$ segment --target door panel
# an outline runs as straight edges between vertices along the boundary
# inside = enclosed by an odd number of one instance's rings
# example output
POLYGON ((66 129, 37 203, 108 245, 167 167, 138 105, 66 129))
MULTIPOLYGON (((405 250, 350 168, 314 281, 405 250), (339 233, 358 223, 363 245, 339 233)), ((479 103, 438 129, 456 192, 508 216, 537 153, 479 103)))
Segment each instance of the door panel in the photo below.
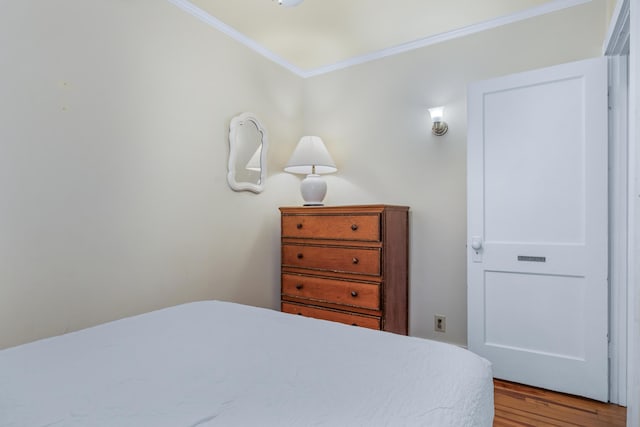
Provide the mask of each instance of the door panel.
POLYGON ((581 79, 575 78, 569 80, 529 86, 485 94, 484 101, 484 123, 486 134, 484 141, 485 171, 485 239, 493 241, 517 241, 555 243, 584 243, 584 212, 585 208, 584 191, 573 191, 584 186, 583 174, 585 138, 575 138, 569 134, 575 130, 584 128, 584 116, 581 106, 584 101, 581 79), (541 105, 539 100, 553 100, 553 102, 541 105))
POLYGON ((471 84, 468 95, 469 132, 468 137, 468 343, 470 349, 493 362, 495 377, 607 401, 608 396, 607 212, 607 124, 606 63, 604 59, 593 59, 471 84))
POLYGON ((485 279, 486 311, 486 333, 485 342, 487 346, 509 348, 519 351, 528 351, 568 358, 583 359, 585 354, 583 342, 574 331, 579 330, 584 322, 584 279, 578 277, 547 275, 537 275, 503 272, 487 272, 485 279))

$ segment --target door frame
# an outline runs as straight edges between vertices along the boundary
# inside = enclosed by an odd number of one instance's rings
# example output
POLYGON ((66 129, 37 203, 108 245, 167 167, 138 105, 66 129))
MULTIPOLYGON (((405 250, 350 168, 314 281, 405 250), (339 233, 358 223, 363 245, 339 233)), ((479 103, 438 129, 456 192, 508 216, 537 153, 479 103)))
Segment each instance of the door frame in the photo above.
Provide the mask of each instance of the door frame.
POLYGON ((611 402, 623 405, 627 404, 627 313, 629 273, 629 242, 631 241, 629 233, 629 178, 628 99, 628 56, 629 42, 629 1, 618 2, 605 44, 603 54, 608 58, 609 110, 609 255, 609 303, 610 307, 609 330, 609 371, 610 375, 609 396, 611 402))
POLYGON ((629 231, 628 174, 629 167, 628 138, 627 78, 628 74, 627 62, 624 56, 608 56, 609 100, 609 263, 609 368, 610 375, 609 398, 612 403, 626 405, 627 330, 628 258, 629 231))
MULTIPOLYGON (((630 222, 631 226, 629 232, 630 240, 628 301, 629 314, 628 319, 628 361, 635 361, 640 360, 640 264, 637 259, 640 255, 640 231, 637 226, 640 219, 640 199, 636 196, 640 195, 640 176, 638 172, 640 168, 640 152, 637 148, 640 144, 640 128, 637 124, 640 120, 640 38, 640 12, 639 1, 633 0, 633 6, 630 11, 630 15, 629 96, 629 148, 630 168, 629 172, 630 200, 630 222)), ((629 362, 627 376, 628 381, 627 396, 628 403, 627 422, 629 426, 640 426, 640 368, 637 363, 629 362)))
MULTIPOLYGON (((619 189, 615 192, 615 203, 626 203, 626 221, 619 225, 626 236, 626 247, 622 248, 620 240, 612 240, 611 245, 619 245, 618 250, 625 250, 627 256, 622 258, 622 263, 612 264, 612 276, 617 276, 619 280, 626 275, 626 281, 611 284, 627 291, 612 294, 612 303, 614 327, 618 328, 619 341, 611 346, 611 363, 613 368, 611 380, 618 397, 623 397, 627 407, 627 426, 640 426, 640 368, 632 362, 640 359, 640 263, 637 262, 640 255, 640 231, 637 226, 640 214, 640 202, 636 196, 640 193, 640 151, 636 148, 640 142, 640 130, 637 123, 640 118, 640 48, 637 30, 640 26, 640 11, 638 7, 630 8, 631 0, 618 0, 612 18, 610 28, 603 47, 603 54, 608 57, 614 69, 610 82, 611 89, 614 99, 622 91, 626 91, 628 99, 627 124, 613 122, 615 133, 609 144, 626 145, 627 157, 626 191, 619 189), (628 45, 628 81, 621 81, 620 76, 614 72, 620 68, 620 57, 626 50, 625 45, 628 45), (626 140, 619 139, 626 129, 626 140)), ((619 170, 612 173, 622 174, 619 170)))

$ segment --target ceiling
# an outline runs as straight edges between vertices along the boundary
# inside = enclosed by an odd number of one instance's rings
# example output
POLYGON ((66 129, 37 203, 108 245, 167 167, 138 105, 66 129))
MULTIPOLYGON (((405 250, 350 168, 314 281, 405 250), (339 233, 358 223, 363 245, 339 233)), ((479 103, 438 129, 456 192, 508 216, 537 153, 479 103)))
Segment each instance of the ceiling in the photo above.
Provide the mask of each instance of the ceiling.
POLYGON ((401 49, 406 50, 419 44, 425 45, 457 35, 466 34, 584 3, 590 0, 445 0, 306 0, 296 7, 282 7, 272 0, 170 0, 215 26, 230 27, 226 32, 255 48, 264 49, 263 53, 302 75, 311 74, 324 68, 345 66, 351 62, 363 62, 368 57, 377 55, 384 56, 385 52, 401 49))

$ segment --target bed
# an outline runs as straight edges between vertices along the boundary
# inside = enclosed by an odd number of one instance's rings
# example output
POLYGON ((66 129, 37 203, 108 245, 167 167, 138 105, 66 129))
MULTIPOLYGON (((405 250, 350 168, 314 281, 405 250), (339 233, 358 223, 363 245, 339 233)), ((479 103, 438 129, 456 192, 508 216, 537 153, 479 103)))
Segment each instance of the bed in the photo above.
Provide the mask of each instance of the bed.
POLYGON ((137 427, 276 426, 491 426, 493 418, 493 390, 491 366, 486 360, 464 349, 447 344, 281 313, 276 311, 219 301, 203 301, 176 306, 0 351, 0 427, 82 426, 137 427))

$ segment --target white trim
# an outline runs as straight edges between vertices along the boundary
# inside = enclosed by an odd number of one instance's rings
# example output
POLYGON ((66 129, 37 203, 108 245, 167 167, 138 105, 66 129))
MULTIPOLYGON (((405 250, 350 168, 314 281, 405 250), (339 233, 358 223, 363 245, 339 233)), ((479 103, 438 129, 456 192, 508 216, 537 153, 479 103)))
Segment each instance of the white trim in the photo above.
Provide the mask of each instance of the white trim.
POLYGON ((367 54, 358 56, 330 65, 316 68, 305 72, 305 77, 311 77, 346 68, 401 53, 478 33, 484 31, 558 11, 590 2, 591 0, 556 0, 545 4, 519 12, 468 26, 458 29, 426 37, 392 47, 367 54))
POLYGON ((628 358, 627 427, 640 427, 640 367, 638 363, 640 359, 640 265, 640 230, 637 225, 640 219, 640 152, 638 148, 640 141, 640 130, 638 125, 640 120, 640 9, 640 1, 632 0, 633 4, 630 11, 629 97, 629 157, 630 161, 629 172, 629 219, 629 257, 628 320, 628 358))
POLYGON ((633 240, 630 234, 630 204, 629 193, 630 189, 629 174, 630 169, 629 154, 629 112, 628 108, 629 86, 628 74, 629 70, 628 53, 630 33, 628 0, 618 0, 613 14, 602 51, 609 59, 609 159, 610 168, 609 177, 610 198, 609 203, 610 222, 609 229, 609 301, 610 377, 609 391, 610 401, 625 406, 628 400, 628 368, 629 360, 628 333, 628 301, 630 269, 630 244, 633 240))
POLYGON ((304 73, 302 70, 264 47, 233 28, 194 5, 190 2, 186 0, 166 0, 184 11, 199 19, 205 23, 225 34, 261 55, 294 73, 302 77, 304 73))
POLYGON ((502 26, 536 17, 587 3, 593 0, 555 0, 536 7, 454 30, 426 37, 385 49, 358 56, 332 64, 307 70, 302 69, 292 64, 236 30, 186 0, 166 0, 253 50, 303 78, 313 77, 386 57, 450 40, 463 37, 502 26))
POLYGON ((629 43, 629 30, 630 24, 629 15, 630 11, 629 0, 618 0, 615 7, 603 46, 603 55, 620 55, 625 49, 625 43, 629 43))
POLYGON ((628 50, 628 145, 628 194, 628 229, 627 236, 628 242, 627 259, 627 345, 627 427, 640 427, 640 368, 637 362, 640 358, 640 261, 640 229, 638 225, 640 218, 640 152, 638 145, 640 141, 640 132, 638 125, 640 118, 640 48, 638 34, 640 26, 640 9, 637 0, 618 0, 612 21, 612 25, 603 50, 608 55, 622 55, 628 50), (630 7, 632 2, 634 7, 630 7))
POLYGON ((609 68, 609 206, 609 312, 610 368, 609 401, 621 405, 626 405, 627 383, 626 379, 627 365, 627 296, 628 284, 627 280, 628 230, 628 111, 627 107, 628 89, 628 57, 619 55, 608 56, 609 68))

